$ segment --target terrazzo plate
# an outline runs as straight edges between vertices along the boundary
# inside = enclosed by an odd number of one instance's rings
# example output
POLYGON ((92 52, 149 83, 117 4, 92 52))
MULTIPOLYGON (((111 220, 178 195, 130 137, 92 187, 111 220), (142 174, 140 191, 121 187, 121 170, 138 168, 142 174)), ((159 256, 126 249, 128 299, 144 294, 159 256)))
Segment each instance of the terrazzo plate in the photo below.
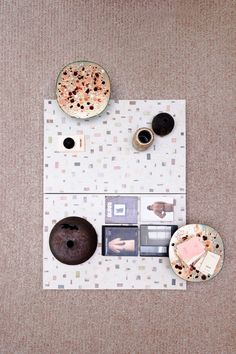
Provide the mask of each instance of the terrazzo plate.
POLYGON ((74 62, 67 65, 62 69, 58 76, 56 86, 56 94, 58 103, 61 109, 70 116, 75 118, 86 119, 96 116, 102 112, 106 107, 109 101, 110 95, 110 80, 106 71, 99 65, 93 62, 81 61, 74 62))
POLYGON ((185 280, 195 282, 204 281, 209 280, 216 276, 220 271, 223 265, 224 255, 224 248, 223 243, 221 237, 217 231, 209 226, 201 224, 189 224, 191 225, 186 225, 178 229, 174 234, 171 239, 169 247, 169 257, 172 268, 175 273, 180 277, 185 280), (208 274, 207 276, 198 270, 192 265, 188 266, 183 262, 181 261, 176 252, 176 248, 179 244, 188 239, 189 239, 195 236, 198 237, 205 247, 205 250, 213 253, 220 256, 219 260, 215 269, 214 273, 211 275, 208 274))

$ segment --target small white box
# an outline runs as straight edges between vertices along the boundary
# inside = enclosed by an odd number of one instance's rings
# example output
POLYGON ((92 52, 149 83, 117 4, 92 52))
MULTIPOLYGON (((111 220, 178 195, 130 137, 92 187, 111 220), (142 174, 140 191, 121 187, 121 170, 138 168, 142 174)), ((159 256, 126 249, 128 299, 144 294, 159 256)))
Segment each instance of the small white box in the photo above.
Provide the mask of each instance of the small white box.
POLYGON ((199 268, 198 268, 200 272, 204 274, 205 275, 213 275, 215 271, 217 265, 220 258, 220 255, 213 253, 209 251, 208 251, 201 264, 199 268))
POLYGON ((82 152, 85 151, 85 136, 83 135, 68 135, 64 136, 58 136, 57 152, 70 153, 82 152), (67 139, 69 138, 73 139, 74 143, 74 145, 73 147, 69 149, 65 147, 64 143, 65 139, 67 139))

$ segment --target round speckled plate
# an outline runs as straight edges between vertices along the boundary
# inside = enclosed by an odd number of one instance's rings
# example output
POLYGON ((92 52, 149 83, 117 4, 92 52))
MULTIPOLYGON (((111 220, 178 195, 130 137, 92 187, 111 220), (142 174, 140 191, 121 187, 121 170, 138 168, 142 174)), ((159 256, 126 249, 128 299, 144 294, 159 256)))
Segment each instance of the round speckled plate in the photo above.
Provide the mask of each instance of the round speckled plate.
POLYGON ((62 69, 58 76, 56 84, 56 93, 58 104, 63 111, 72 117, 84 119, 90 118, 98 115, 105 109, 109 101, 110 95, 110 80, 106 71, 99 65, 93 62, 79 61, 78 62, 70 63, 62 69))
POLYGON ((194 282, 205 281, 211 279, 218 274, 222 267, 224 258, 224 248, 222 240, 218 232, 214 229, 206 225, 200 224, 189 224, 191 225, 186 225, 180 228, 175 232, 170 241, 169 250, 169 257, 172 268, 175 273, 180 277, 185 280, 194 282), (208 274, 209 275, 204 274, 195 267, 197 261, 190 265, 189 266, 180 259, 177 254, 177 246, 183 242, 195 236, 199 238, 200 242, 204 245, 206 253, 208 251, 216 254, 220 256, 220 258, 218 262, 214 272, 212 275, 208 274))

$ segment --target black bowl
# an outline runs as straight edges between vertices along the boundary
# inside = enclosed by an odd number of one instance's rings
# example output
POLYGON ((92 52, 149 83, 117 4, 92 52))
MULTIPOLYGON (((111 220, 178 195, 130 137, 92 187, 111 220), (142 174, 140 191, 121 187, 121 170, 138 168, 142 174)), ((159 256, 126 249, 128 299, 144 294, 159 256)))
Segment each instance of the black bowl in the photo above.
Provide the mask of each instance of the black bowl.
POLYGON ((168 134, 173 130, 174 126, 175 123, 173 117, 169 114, 164 112, 155 116, 152 121, 152 128, 155 133, 156 134, 160 136, 164 136, 168 134))

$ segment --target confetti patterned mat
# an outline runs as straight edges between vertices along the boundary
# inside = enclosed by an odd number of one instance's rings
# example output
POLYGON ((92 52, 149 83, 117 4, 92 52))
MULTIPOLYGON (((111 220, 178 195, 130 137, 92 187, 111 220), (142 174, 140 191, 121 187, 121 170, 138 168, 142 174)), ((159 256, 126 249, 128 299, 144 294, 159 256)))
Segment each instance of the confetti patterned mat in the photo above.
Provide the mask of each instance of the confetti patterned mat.
POLYGON ((127 195, 137 196, 139 201, 138 226, 141 220, 140 211, 140 201, 143 196, 169 197, 173 199, 174 205, 174 216, 171 222, 158 221, 158 224, 165 223, 181 226, 186 223, 186 181, 185 100, 168 101, 144 100, 131 101, 127 100, 110 101, 106 110, 96 118, 82 121, 68 116, 60 110, 55 100, 45 100, 44 105, 44 235, 43 239, 44 259, 44 267, 43 286, 47 289, 186 289, 186 283, 173 272, 167 257, 112 257, 101 255, 101 228, 105 223, 105 195, 127 195), (97 231, 99 244, 96 252, 88 262, 77 266, 69 266, 61 263, 54 258, 49 247, 49 237, 51 229, 60 219, 74 215, 83 217, 92 223, 97 231), (150 127, 152 119, 157 113, 165 111, 171 114, 175 120, 174 130, 167 136, 161 138, 156 135, 154 144, 145 152, 138 152, 134 150, 131 143, 134 132, 140 127, 150 127), (66 151, 62 143, 65 137, 75 137, 83 136, 84 146, 80 151, 66 151))

